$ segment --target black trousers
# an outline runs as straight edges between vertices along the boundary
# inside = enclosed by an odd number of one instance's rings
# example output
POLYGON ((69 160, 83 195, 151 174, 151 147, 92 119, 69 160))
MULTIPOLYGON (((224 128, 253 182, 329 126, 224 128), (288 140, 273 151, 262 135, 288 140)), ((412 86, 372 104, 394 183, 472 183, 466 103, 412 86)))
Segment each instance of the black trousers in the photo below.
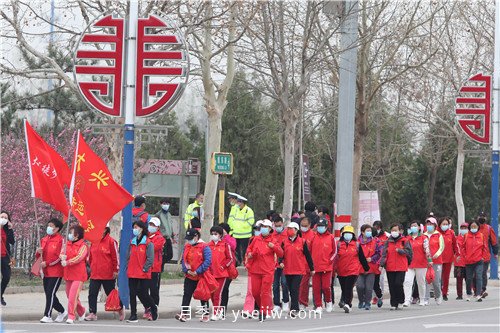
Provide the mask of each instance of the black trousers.
MULTIPOLYGON (((184 288, 182 302, 181 307, 186 307, 190 306, 191 299, 193 295, 193 294, 196 289, 198 282, 187 278, 185 278, 184 281, 184 288)), ((208 301, 201 301, 201 305, 207 308, 208 310, 208 301)))
POLYGON ((115 280, 102 280, 90 279, 88 300, 89 304, 89 312, 95 314, 97 313, 97 300, 99 291, 102 286, 107 296, 109 295, 114 288, 115 290, 115 280))
POLYGON ((46 299, 45 309, 44 312, 44 316, 48 317, 52 317, 52 309, 54 309, 60 313, 63 313, 65 310, 63 306, 58 299, 56 294, 60 286, 63 277, 43 277, 43 286, 46 299))
POLYGON ((2 256, 1 259, 1 273, 2 277, 1 282, 1 296, 3 299, 3 295, 6 289, 11 277, 10 257, 8 256, 2 256))
POLYGON ((224 286, 222 292, 221 300, 221 304, 220 305, 226 308, 227 311, 227 309, 229 294, 229 287, 232 281, 231 279, 227 278, 224 286))
POLYGON ((338 276, 339 281, 341 288, 341 297, 340 302, 341 302, 348 305, 352 308, 353 290, 358 276, 356 275, 351 275, 349 276, 338 276))
POLYGON ((375 280, 373 289, 377 298, 383 298, 382 289, 381 291, 380 282, 380 274, 376 274, 378 275, 375 275, 375 280))
POLYGON ((490 262, 489 261, 487 262, 483 262, 482 282, 482 288, 481 293, 485 291, 486 291, 487 284, 488 280, 487 273, 489 266, 490 262))
POLYGON ((170 238, 164 237, 166 241, 163 249, 162 264, 162 268, 161 270, 163 273, 164 269, 164 264, 170 261, 173 257, 173 248, 172 241, 170 238))
POLYGON ((150 308, 154 308, 156 312, 156 305, 151 297, 148 292, 149 286, 151 280, 145 279, 129 278, 129 291, 130 301, 131 315, 137 315, 137 301, 136 297, 138 297, 141 302, 146 309, 150 308))
POLYGON ((405 297, 403 285, 405 277, 405 271, 399 271, 391 272, 387 271, 387 278, 389 287, 390 295, 390 303, 392 307, 396 307, 400 304, 403 304, 405 300, 405 297))
POLYGON ((285 277, 288 288, 290 295, 290 310, 294 310, 299 311, 299 294, 300 284, 302 279, 302 275, 285 275, 285 277))
POLYGON ((237 239, 239 238, 236 239, 237 245, 236 250, 237 264, 240 265, 243 263, 247 249, 249 241, 249 238, 245 238, 237 239))
POLYGON ((159 301, 160 297, 159 294, 161 278, 161 272, 152 272, 151 276, 151 280, 149 286, 149 294, 157 306, 159 305, 159 301))

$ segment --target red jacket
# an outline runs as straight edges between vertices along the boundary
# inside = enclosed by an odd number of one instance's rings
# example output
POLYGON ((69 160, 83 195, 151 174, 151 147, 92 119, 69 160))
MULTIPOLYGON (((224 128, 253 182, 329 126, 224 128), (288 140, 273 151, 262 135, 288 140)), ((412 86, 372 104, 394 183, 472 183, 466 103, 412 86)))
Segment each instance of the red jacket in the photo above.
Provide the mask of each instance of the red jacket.
POLYGON ((443 252, 442 255, 442 262, 445 263, 452 263, 454 258, 455 253, 458 251, 457 246, 456 237, 454 232, 452 229, 448 229, 448 230, 444 232, 439 229, 439 230, 443 237, 445 243, 445 247, 443 252))
POLYGON ((86 244, 83 239, 81 239, 75 242, 66 241, 66 261, 67 265, 64 268, 64 272, 63 276, 66 281, 86 281, 88 278, 86 267, 86 262, 88 255, 88 248, 86 244))
POLYGON ((428 239, 427 236, 421 235, 414 238, 412 236, 407 240, 411 245, 413 253, 413 258, 409 268, 413 269, 418 268, 427 268, 428 264, 427 257, 428 254, 430 256, 428 239), (427 251, 425 250, 427 246, 427 251))
POLYGON ((384 244, 386 240, 387 242, 388 238, 388 237, 385 232, 382 232, 382 234, 377 236, 376 238, 380 241, 381 244, 384 244))
POLYGON ((362 243, 362 237, 360 236, 358 240, 361 247, 366 258, 371 258, 371 262, 368 263, 370 268, 366 273, 363 268, 360 266, 359 274, 380 274, 379 266, 379 262, 381 257, 381 250, 378 239, 374 238, 369 238, 368 242, 362 243))
POLYGON ((315 232, 311 229, 310 229, 306 232, 301 232, 301 237, 306 240, 308 248, 310 248, 312 239, 314 238, 315 232))
POLYGON ((440 244, 442 238, 444 242, 444 239, 440 233, 438 232, 433 232, 431 235, 425 234, 429 239, 429 245, 431 256, 432 256, 433 264, 443 264, 443 260, 442 251, 437 258, 434 258, 434 255, 439 252, 440 244))
POLYGON ((333 271, 333 263, 335 258, 337 254, 337 246, 334 235, 333 235, 328 231, 322 234, 318 233, 317 232, 311 242, 310 250, 316 272, 328 272, 333 271))
POLYGON ((485 253, 488 252, 488 245, 487 241, 482 233, 478 231, 476 234, 469 232, 464 236, 464 241, 462 245, 461 251, 461 255, 463 256, 465 261, 465 265, 475 264, 485 258, 485 253))
POLYGON ((462 249, 464 245, 465 238, 461 234, 456 237, 457 241, 458 252, 456 254, 454 260, 454 266, 457 267, 465 267, 465 259, 463 255, 462 254, 462 249))
POLYGON ((248 272, 252 274, 262 274, 260 275, 274 274, 276 263, 276 256, 279 258, 283 257, 283 249, 276 239, 272 236, 263 237, 262 234, 258 236, 254 236, 252 241, 247 250, 247 256, 248 260, 247 262, 248 272), (269 242, 274 244, 273 249, 268 246, 269 242), (251 254, 251 257, 248 255, 251 254))
POLYGON ((98 242, 92 243, 90 250, 89 262, 90 261, 91 274, 90 278, 94 280, 113 280, 113 273, 118 272, 119 270, 119 266, 117 242, 108 234, 98 242))
POLYGON ((148 247, 150 247, 151 241, 146 237, 142 237, 140 242, 141 243, 137 244, 137 237, 134 237, 131 241, 129 251, 129 255, 127 271, 127 278, 146 279, 151 279, 151 269, 153 262, 153 257, 150 261, 151 265, 147 265, 148 261, 148 247), (146 267, 148 270, 144 271, 146 267))
POLYGON ((166 241, 165 239, 159 230, 155 233, 149 235, 149 240, 153 243, 154 249, 154 260, 152 270, 154 273, 161 272, 163 259, 163 248, 166 241))
POLYGON ((489 262, 491 258, 491 252, 490 254, 489 244, 491 243, 492 247, 495 248, 497 247, 497 237, 495 234, 493 229, 490 225, 485 223, 486 224, 481 224, 479 228, 479 232, 482 233, 486 241, 487 245, 487 249, 488 249, 485 254, 484 259, 485 262, 489 262))
MULTIPOLYGON (((187 243, 184 248, 183 263, 186 268, 185 273, 185 277, 192 280, 197 281, 199 280, 199 275, 193 276, 187 273, 187 270, 198 271, 199 269, 206 260, 204 255, 205 249, 208 245, 202 242, 197 242, 194 246, 187 243)), ((209 263, 206 269, 209 269, 211 264, 209 263)), ((209 247, 207 254, 211 254, 209 247)))
POLYGON ((133 216, 139 215, 142 212, 144 212, 144 214, 140 215, 140 220, 145 223, 148 223, 149 215, 144 209, 138 207, 134 207, 133 209, 132 207, 132 212, 133 216))
MULTIPOLYGON (((43 269, 44 277, 63 277, 64 273, 64 269, 61 265, 59 256, 61 253, 63 242, 63 237, 58 233, 51 236, 47 235, 41 239, 41 246, 43 250, 43 254, 42 256, 43 260, 46 264, 46 267, 43 269)), ((40 253, 36 253, 36 258, 40 257, 40 253)))
POLYGON ((285 275, 302 275, 306 274, 306 266, 308 266, 309 270, 314 269, 308 248, 305 239, 299 237, 295 237, 293 241, 287 237, 283 243, 284 252, 283 257, 284 268, 283 271, 285 275))
POLYGON ((208 245, 212 253, 212 260, 210 270, 215 278, 225 278, 229 277, 228 268, 233 262, 233 258, 232 251, 229 245, 223 240, 216 243, 212 240, 208 245))
POLYGON ((385 267, 387 272, 400 272, 408 270, 408 263, 407 254, 411 254, 411 246, 409 242, 402 237, 395 240, 391 237, 385 242, 382 255, 381 266, 385 267), (406 253, 401 253, 397 252, 397 248, 402 250, 406 253))
POLYGON ((346 276, 359 275, 359 271, 363 269, 359 260, 358 249, 359 244, 353 240, 348 243, 342 240, 338 242, 337 259, 338 257, 336 264, 338 275, 342 277, 346 276))

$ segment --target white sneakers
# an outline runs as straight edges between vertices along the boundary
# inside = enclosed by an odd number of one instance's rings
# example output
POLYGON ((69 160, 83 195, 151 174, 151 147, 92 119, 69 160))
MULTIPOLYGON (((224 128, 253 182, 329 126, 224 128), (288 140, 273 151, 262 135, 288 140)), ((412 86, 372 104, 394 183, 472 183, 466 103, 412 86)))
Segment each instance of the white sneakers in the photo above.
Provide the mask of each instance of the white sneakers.
POLYGON ((65 320, 66 316, 67 318, 68 312, 66 311, 62 313, 59 313, 55 320, 55 322, 60 323, 61 323, 65 320))
POLYGON ((410 305, 410 301, 406 301, 403 303, 403 307, 409 307, 410 305))
POLYGON ((343 307, 343 308, 345 312, 345 313, 349 313, 351 309, 349 305, 347 304, 346 303, 343 307))
POLYGON ((283 311, 287 311, 288 312, 290 310, 289 303, 287 303, 283 302, 282 305, 282 309, 283 311))
POLYGON ((67 319, 66 322, 68 324, 74 324, 74 320, 70 319, 67 319))
POLYGON ((276 305, 274 305, 273 310, 273 312, 278 313, 280 312, 281 308, 280 306, 276 305))
POLYGON ((326 312, 332 312, 334 308, 333 305, 333 303, 331 302, 327 302, 326 305, 326 312))
POLYGON ((82 322, 83 321, 85 320, 86 314, 86 310, 83 315, 78 317, 78 321, 82 322))
POLYGON ((43 323, 52 323, 54 322, 51 317, 44 316, 41 320, 40 318, 40 322, 43 323))
POLYGON ((423 306, 427 305, 424 300, 422 300, 419 302, 419 306, 423 306))
POLYGON ((443 297, 441 296, 438 298, 436 298, 436 303, 437 305, 441 305, 443 301, 443 297))
POLYGON ((306 310, 306 306, 302 304, 299 305, 299 310, 306 310))
POLYGON ((316 313, 318 314, 322 314, 323 310, 322 307, 317 307, 315 310, 316 313))

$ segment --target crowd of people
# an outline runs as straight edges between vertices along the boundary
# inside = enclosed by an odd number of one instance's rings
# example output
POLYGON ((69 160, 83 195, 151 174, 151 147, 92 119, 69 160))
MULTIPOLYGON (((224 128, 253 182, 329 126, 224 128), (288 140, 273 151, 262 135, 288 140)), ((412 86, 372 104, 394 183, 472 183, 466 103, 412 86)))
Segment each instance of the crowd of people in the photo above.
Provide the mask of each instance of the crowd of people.
MULTIPOLYGON (((229 200, 232 207, 227 222, 211 227, 209 240, 205 241, 201 238, 203 195, 198 193, 195 202, 188 207, 183 221, 187 229, 181 259, 182 270, 185 274, 181 311, 174 317, 182 323, 191 319, 182 310, 190 305, 193 298, 200 300, 203 311, 201 321, 216 321, 224 318, 229 296, 231 281, 239 277, 237 266, 243 266, 248 272, 248 287, 242 314, 253 319, 255 312, 262 321, 269 317, 272 311, 287 311, 291 318, 297 317, 300 311, 309 307, 311 279, 312 283, 312 309, 317 313, 335 311, 334 284, 337 278, 341 291, 337 304, 346 313, 353 311, 354 293, 356 288, 359 310, 371 310, 372 306, 382 307, 384 303, 383 292, 385 278, 389 287, 389 310, 398 310, 412 305, 429 306, 433 297, 437 306, 450 299, 449 284, 452 267, 456 281, 456 299, 481 302, 487 295, 487 272, 491 254, 498 255, 497 237, 482 213, 473 221, 461 222, 456 236, 451 217, 438 218, 430 214, 422 223, 416 219, 405 226, 395 222, 386 229, 381 221, 362 225, 358 231, 349 225, 343 226, 337 240, 327 208, 318 208, 311 202, 307 202, 304 211, 294 212, 290 222, 286 223, 278 212, 270 211, 264 219, 255 222, 253 210, 247 205, 247 199, 235 193, 229 193, 229 200), (463 293, 463 280, 467 284, 463 293)), ((119 270, 118 243, 111 237, 109 227, 105 228, 101 241, 89 244, 85 241, 83 228, 77 224, 69 226, 67 239, 60 234, 64 223, 54 217, 47 222, 46 236, 42 238, 36 253, 43 271, 43 285, 46 298, 42 323, 65 322, 71 324, 78 320, 97 321, 97 300, 101 287, 108 296, 114 290, 119 270), (80 295, 84 282, 89 279, 88 310, 81 304, 80 295), (64 278, 68 302, 66 308, 58 299, 57 292, 64 278), (57 310, 56 318, 51 314, 57 310)), ((133 216, 133 234, 127 259, 127 272, 130 295, 130 313, 127 322, 138 322, 137 297, 144 308, 142 319, 157 321, 160 302, 160 282, 164 264, 172 258, 172 243, 173 233, 169 199, 161 199, 161 209, 155 214, 147 214, 145 197, 137 196, 134 201, 133 216)), ((13 226, 8 213, 3 211, 0 215, 2 274, 1 289, 2 305, 6 305, 3 295, 10 278, 11 256, 10 244, 14 243, 13 226)), ((120 301, 117 310, 120 320, 125 320, 125 310, 120 301)))

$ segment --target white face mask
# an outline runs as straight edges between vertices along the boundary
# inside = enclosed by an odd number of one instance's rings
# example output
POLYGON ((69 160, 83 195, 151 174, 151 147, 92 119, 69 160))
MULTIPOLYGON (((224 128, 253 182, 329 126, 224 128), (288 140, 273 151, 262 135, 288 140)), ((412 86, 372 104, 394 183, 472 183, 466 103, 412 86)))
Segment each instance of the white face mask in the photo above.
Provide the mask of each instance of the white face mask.
POLYGON ((8 222, 9 221, 5 218, 0 218, 0 225, 3 226, 7 224, 8 222))
POLYGON ((210 238, 212 241, 217 242, 220 240, 219 236, 217 235, 211 235, 210 238))

